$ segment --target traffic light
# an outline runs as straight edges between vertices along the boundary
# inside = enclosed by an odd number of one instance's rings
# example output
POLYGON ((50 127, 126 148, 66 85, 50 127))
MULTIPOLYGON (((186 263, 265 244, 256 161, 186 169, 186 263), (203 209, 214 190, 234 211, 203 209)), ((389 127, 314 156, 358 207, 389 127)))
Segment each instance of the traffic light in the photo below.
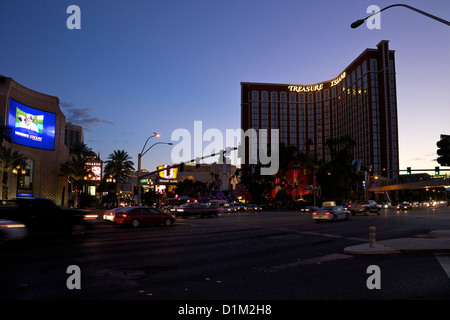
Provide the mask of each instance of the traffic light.
POLYGON ((435 169, 435 175, 439 175, 440 172, 439 167, 440 166, 436 166, 435 169))
POLYGON ((411 175, 411 167, 407 167, 407 175, 411 175))
POLYGON ((441 140, 436 143, 438 147, 437 154, 440 156, 437 158, 437 162, 442 166, 450 166, 450 136, 448 135, 441 135, 441 140))

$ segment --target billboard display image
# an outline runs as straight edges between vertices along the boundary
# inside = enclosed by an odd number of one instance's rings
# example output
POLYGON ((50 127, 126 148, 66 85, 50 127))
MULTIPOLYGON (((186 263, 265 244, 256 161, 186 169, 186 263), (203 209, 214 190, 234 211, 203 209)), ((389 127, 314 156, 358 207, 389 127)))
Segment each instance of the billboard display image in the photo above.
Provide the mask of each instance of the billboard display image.
POLYGON ((8 125, 11 130, 10 135, 12 142, 23 145, 33 147, 50 150, 54 150, 56 114, 47 112, 29 107, 10 98, 8 121, 8 125))

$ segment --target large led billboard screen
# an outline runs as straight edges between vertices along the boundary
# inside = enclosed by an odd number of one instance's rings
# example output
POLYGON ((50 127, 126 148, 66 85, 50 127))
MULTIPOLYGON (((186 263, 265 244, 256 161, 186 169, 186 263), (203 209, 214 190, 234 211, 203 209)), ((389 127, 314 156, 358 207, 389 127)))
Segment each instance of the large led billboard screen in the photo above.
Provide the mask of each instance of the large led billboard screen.
POLYGON ((55 130, 56 116, 55 114, 32 108, 18 102, 11 98, 10 99, 8 121, 8 126, 11 128, 10 135, 12 142, 23 145, 38 148, 50 150, 54 150, 55 136, 55 130))

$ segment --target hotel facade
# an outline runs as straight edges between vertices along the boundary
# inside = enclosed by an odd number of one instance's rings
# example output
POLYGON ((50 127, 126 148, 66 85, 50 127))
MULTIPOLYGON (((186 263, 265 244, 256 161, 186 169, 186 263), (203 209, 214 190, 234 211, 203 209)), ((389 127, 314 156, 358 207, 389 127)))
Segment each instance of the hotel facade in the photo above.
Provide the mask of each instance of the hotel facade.
MULTIPOLYGON (((378 44, 376 49, 367 48, 347 67, 339 74, 326 81, 309 85, 241 82, 241 128, 245 131, 249 129, 267 129, 270 137, 270 129, 279 129, 280 142, 297 147, 300 152, 313 154, 318 160, 329 161, 332 157, 327 143, 328 139, 337 139, 348 134, 357 144, 353 147, 353 159, 360 159, 363 166, 371 166, 374 174, 388 178, 397 178, 399 171, 397 110, 395 64, 394 50, 389 50, 389 41, 383 40, 378 44)), ((254 152, 259 148, 255 140, 249 148, 254 152)))
POLYGON ((49 95, 32 90, 20 84, 11 78, 0 76, 0 120, 3 125, 10 127, 10 134, 11 142, 3 141, 3 146, 19 153, 24 159, 22 166, 7 172, 8 178, 8 187, 7 198, 24 197, 40 197, 52 199, 59 205, 67 203, 68 195, 68 181, 67 176, 62 175, 60 171, 61 164, 69 160, 69 147, 64 143, 65 137, 65 124, 66 119, 60 108, 58 97, 49 95), (25 117, 33 126, 26 126, 25 117))

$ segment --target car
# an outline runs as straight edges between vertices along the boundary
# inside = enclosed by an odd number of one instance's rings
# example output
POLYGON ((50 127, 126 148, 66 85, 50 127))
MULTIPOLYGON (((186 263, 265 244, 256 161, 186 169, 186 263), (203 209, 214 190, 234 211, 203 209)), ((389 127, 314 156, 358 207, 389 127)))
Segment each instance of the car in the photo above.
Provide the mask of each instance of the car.
POLYGON ((246 207, 243 203, 239 202, 234 202, 230 205, 234 206, 234 209, 235 207, 237 211, 246 211, 246 207))
POLYGON ((172 214, 164 212, 158 209, 149 207, 137 206, 133 206, 129 207, 125 207, 125 210, 117 211, 114 216, 113 221, 115 223, 125 225, 129 225, 135 228, 144 225, 157 225, 162 224, 165 226, 170 226, 176 222, 175 218, 172 214))
POLYGON ((335 202, 333 201, 328 201, 330 202, 325 202, 323 203, 321 208, 312 212, 312 219, 317 221, 324 220, 329 220, 333 221, 342 220, 348 220, 350 216, 350 212, 343 207, 341 206, 337 206, 335 202))
POLYGON ((217 215, 219 212, 218 208, 215 207, 217 206, 200 203, 187 203, 180 206, 173 207, 171 210, 171 213, 176 215, 177 216, 191 216, 200 215, 204 217, 205 216, 210 216, 217 215))
POLYGON ((401 203, 400 202, 397 206, 397 210, 399 211, 402 210, 406 211, 408 210, 412 210, 413 208, 412 204, 409 202, 405 201, 401 203))
POLYGON ((88 210, 68 209, 56 205, 51 199, 41 198, 17 198, 9 200, 0 200, 0 218, 8 220, 17 221, 25 225, 29 233, 51 232, 74 233, 83 233, 87 226, 87 221, 93 217, 88 210))
POLYGON ((378 216, 380 214, 381 206, 377 204, 374 200, 359 200, 355 203, 352 203, 348 205, 348 210, 352 213, 350 214, 355 215, 357 213, 363 213, 367 215, 371 212, 375 212, 378 216))
POLYGON ((300 209, 300 211, 305 212, 312 212, 319 209, 319 207, 315 206, 307 206, 304 208, 300 209))
POLYGON ((115 214, 118 212, 125 210, 128 207, 119 207, 111 209, 105 211, 103 215, 103 219, 108 221, 112 221, 113 222, 115 214))
POLYGON ((28 231, 25 225, 22 223, 15 221, 8 220, 4 219, 0 219, 0 244, 11 241, 16 240, 20 240, 26 238, 28 234, 28 231))
POLYGON ((246 211, 252 211, 256 212, 258 211, 262 211, 262 208, 259 206, 255 204, 247 204, 246 209, 246 211))
POLYGON ((390 209, 391 207, 391 203, 389 202, 384 202, 384 204, 383 202, 381 206, 382 208, 383 209, 390 209))
POLYGON ((237 211, 234 207, 227 203, 226 203, 218 206, 218 211, 222 213, 233 213, 237 211))

